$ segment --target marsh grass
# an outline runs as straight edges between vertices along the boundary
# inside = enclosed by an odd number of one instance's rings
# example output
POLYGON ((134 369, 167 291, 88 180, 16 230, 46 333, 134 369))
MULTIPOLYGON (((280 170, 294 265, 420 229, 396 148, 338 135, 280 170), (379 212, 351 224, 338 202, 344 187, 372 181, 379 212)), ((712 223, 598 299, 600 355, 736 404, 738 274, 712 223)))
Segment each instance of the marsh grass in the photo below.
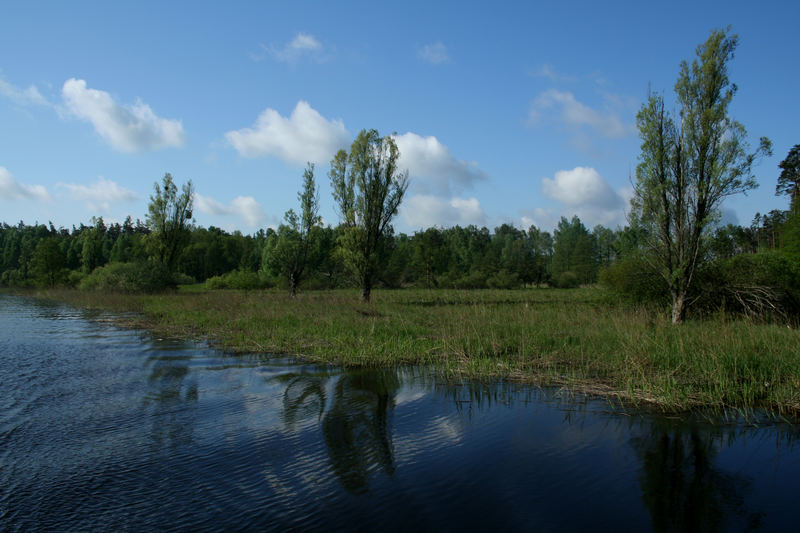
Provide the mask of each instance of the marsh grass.
POLYGON ((156 295, 114 294, 79 291, 43 291, 38 296, 86 307, 134 313, 123 318, 130 326, 147 328, 163 335, 206 339, 224 349, 237 352, 266 352, 297 355, 311 361, 355 367, 378 367, 411 364, 429 365, 447 375, 517 380, 605 396, 615 400, 649 404, 671 411, 703 407, 726 409, 766 409, 780 413, 800 414, 800 332, 784 325, 762 324, 721 316, 689 321, 678 328, 670 324, 666 312, 619 303, 600 288, 505 290, 416 290, 374 291, 372 304, 360 304, 356 290, 305 292, 294 298, 277 291, 206 291, 191 289, 156 295))

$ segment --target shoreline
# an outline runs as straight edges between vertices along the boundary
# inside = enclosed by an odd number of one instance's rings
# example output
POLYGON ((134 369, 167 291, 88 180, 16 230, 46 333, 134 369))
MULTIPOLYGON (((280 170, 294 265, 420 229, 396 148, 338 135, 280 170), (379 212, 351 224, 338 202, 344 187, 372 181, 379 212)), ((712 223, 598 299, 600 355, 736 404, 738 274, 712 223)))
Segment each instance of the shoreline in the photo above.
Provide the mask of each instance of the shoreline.
POLYGON ((754 324, 743 319, 717 318, 690 321, 679 327, 670 325, 664 313, 611 301, 601 288, 576 289, 469 290, 465 291, 407 289, 375 291, 372 304, 360 304, 355 290, 303 292, 295 300, 278 291, 181 291, 159 294, 120 294, 58 289, 16 293, 85 308, 134 314, 136 318, 124 319, 118 324, 176 338, 202 339, 215 348, 235 353, 269 353, 294 357, 310 363, 340 365, 344 367, 390 367, 404 365, 426 365, 447 376, 485 380, 501 379, 605 398, 620 405, 646 406, 669 414, 701 410, 746 412, 760 410, 779 416, 798 417, 800 407, 800 332, 773 324, 754 324))

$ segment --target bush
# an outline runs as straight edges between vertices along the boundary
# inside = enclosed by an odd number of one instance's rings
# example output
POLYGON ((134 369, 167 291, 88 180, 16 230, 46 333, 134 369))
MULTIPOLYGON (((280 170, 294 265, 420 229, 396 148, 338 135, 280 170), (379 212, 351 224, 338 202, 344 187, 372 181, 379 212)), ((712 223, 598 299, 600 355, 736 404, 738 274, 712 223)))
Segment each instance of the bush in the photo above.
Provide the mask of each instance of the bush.
POLYGON ((782 318, 800 315, 800 267, 786 256, 777 251, 764 251, 754 254, 742 254, 729 259, 708 264, 698 274, 696 294, 696 307, 702 311, 715 311, 722 308, 727 312, 740 313, 757 319, 782 318))
POLYGON ((467 275, 460 277, 449 276, 441 279, 440 286, 450 287, 456 289, 481 289, 487 287, 487 274, 478 270, 473 270, 467 275))
POLYGON ((575 272, 570 271, 566 271, 554 276, 553 282, 555 287, 568 289, 571 288, 577 288, 580 284, 580 280, 578 276, 575 272))
POLYGON ((30 286, 30 281, 25 278, 20 270, 15 269, 3 271, 0 275, 0 286, 21 288, 30 286))
POLYGON ((630 255, 608 267, 600 270, 599 275, 600 284, 616 292, 625 298, 638 303, 653 302, 665 305, 671 300, 666 282, 640 255, 630 255))
POLYGON ((215 276, 206 280, 205 284, 205 288, 211 290, 229 289, 246 290, 253 290, 269 288, 273 286, 273 282, 268 275, 262 272, 255 272, 244 270, 235 270, 221 276, 215 276))
POLYGON ((81 282, 86 276, 84 272, 80 270, 71 270, 67 277, 67 283, 69 287, 78 287, 81 282))
POLYGON ((184 273, 177 272, 172 274, 172 284, 177 285, 190 285, 196 283, 196 279, 193 277, 184 273))
POLYGON ((517 273, 510 273, 506 270, 502 269, 488 278, 486 281, 486 285, 490 288, 497 289, 508 289, 517 288, 522 284, 517 273))
POLYGON ((79 288, 83 290, 107 290, 125 292, 152 292, 162 290, 173 285, 171 273, 163 263, 151 262, 124 263, 120 262, 110 263, 105 266, 96 268, 93 272, 80 281, 79 288))

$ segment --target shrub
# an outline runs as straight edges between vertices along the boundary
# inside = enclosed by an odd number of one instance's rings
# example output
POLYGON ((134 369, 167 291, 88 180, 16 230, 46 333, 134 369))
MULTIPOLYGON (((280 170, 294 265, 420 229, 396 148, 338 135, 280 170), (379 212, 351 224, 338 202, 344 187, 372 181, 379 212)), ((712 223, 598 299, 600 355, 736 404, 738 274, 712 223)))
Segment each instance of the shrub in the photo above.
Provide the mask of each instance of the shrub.
POLYGON ((244 270, 235 270, 220 276, 215 276, 206 280, 205 284, 205 288, 211 290, 229 289, 246 290, 253 290, 269 288, 273 286, 273 282, 268 275, 262 272, 256 272, 244 270))
POLYGON ((764 319, 773 318, 786 318, 800 315, 800 267, 779 251, 763 251, 755 254, 741 254, 727 260, 717 261, 706 266, 698 274, 696 296, 696 307, 702 311, 715 311, 721 308, 728 312, 741 313, 753 318, 764 319))
POLYGON ((665 280, 639 255, 630 255, 599 271, 599 281, 601 285, 611 289, 627 299, 638 303, 649 302, 665 304, 671 300, 665 280))
POLYGON ((83 290, 107 290, 125 292, 152 292, 162 290, 172 285, 172 277, 167 267, 159 262, 147 262, 125 263, 120 262, 110 263, 105 266, 96 268, 93 272, 80 281, 79 288, 83 290))
POLYGON ((578 276, 575 272, 570 271, 566 271, 556 275, 553 280, 554 285, 558 288, 577 288, 580 284, 580 280, 578 276))
POLYGON ((506 270, 502 269, 488 278, 486 281, 486 285, 490 288, 497 289, 508 289, 517 288, 522 284, 517 273, 510 273, 506 270))
POLYGON ((467 275, 460 277, 451 277, 442 279, 441 286, 449 286, 455 289, 479 289, 487 287, 487 274, 478 270, 473 270, 467 275))
POLYGON ((172 280, 171 280, 174 285, 190 285, 196 283, 196 279, 193 277, 184 273, 177 272, 172 274, 172 280))

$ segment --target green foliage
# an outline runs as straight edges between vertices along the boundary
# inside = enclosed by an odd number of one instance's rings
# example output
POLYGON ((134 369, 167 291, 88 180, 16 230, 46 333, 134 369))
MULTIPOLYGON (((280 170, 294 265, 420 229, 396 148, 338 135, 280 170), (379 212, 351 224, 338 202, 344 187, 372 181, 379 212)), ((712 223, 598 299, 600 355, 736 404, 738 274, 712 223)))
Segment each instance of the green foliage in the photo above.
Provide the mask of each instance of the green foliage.
POLYGON ((496 289, 512 289, 521 287, 521 282, 517 273, 508 271, 504 269, 502 269, 486 279, 486 284, 489 288, 496 289))
POLYGON ((581 284, 581 279, 578 274, 572 271, 565 271, 554 275, 551 281, 552 285, 558 288, 565 289, 573 289, 579 287, 581 284))
POLYGON ((274 283, 270 277, 264 273, 255 272, 243 270, 236 270, 220 276, 215 276, 207 279, 204 285, 206 289, 213 290, 227 289, 244 290, 259 290, 273 287, 274 283))
POLYGON ((800 143, 791 149, 784 160, 779 165, 781 172, 778 179, 776 187, 776 195, 788 195, 790 198, 790 204, 794 212, 800 212, 800 143))
POLYGON ((331 162, 330 178, 334 198, 338 206, 344 228, 339 236, 340 257, 347 269, 354 274, 362 288, 362 300, 369 301, 371 289, 383 266, 382 260, 387 258, 384 240, 391 231, 391 221, 397 213, 408 186, 408 173, 400 171, 397 165, 400 154, 392 136, 380 137, 376 130, 362 130, 352 144, 349 154, 341 149, 331 162))
POLYGON ((162 263, 150 261, 149 262, 127 263, 110 263, 105 266, 97 268, 80 282, 79 288, 83 290, 129 292, 153 292, 162 290, 174 285, 172 275, 167 267, 162 263))
POLYGON ((663 97, 657 94, 650 96, 637 115, 637 124, 642 142, 632 202, 631 218, 644 228, 648 253, 658 264, 663 278, 667 281, 673 302, 672 319, 675 324, 683 321, 694 274, 705 256, 702 249, 707 230, 724 198, 753 189, 757 184, 751 170, 757 155, 770 153, 769 139, 762 138, 759 150, 749 154, 745 128, 728 116, 728 109, 737 87, 729 81, 727 66, 733 55, 739 38, 718 30, 712 32, 708 40, 697 48, 697 57, 692 63, 682 62, 675 90, 679 111, 678 121, 667 111, 663 97))
POLYGON ((65 258, 60 246, 59 240, 55 237, 49 237, 39 241, 33 254, 31 261, 31 271, 39 283, 45 285, 52 287, 64 282, 67 275, 68 271, 65 267, 65 258))
POLYGON ((647 303, 666 304, 670 297, 667 285, 662 276, 639 254, 630 254, 611 265, 600 270, 599 275, 599 283, 621 295, 626 299, 639 303, 647 303))
POLYGON ((147 239, 150 256, 157 261, 166 265, 170 272, 174 270, 181 253, 190 238, 194 190, 191 180, 182 186, 180 195, 171 175, 167 172, 162 179, 162 185, 154 183, 154 193, 150 198, 146 220, 148 226, 152 232, 147 239))
POLYGON ((778 251, 767 250, 754 254, 742 254, 729 259, 707 264, 698 274, 696 294, 698 308, 706 312, 724 309, 728 313, 737 313, 756 319, 797 320, 800 316, 800 265, 778 251))
POLYGON ((280 225, 277 232, 267 238, 262 257, 262 266, 266 270, 285 279, 291 295, 294 296, 304 276, 314 270, 321 261, 320 257, 314 253, 319 250, 314 245, 313 239, 318 234, 313 230, 320 225, 318 191, 314 179, 314 165, 309 163, 304 173, 302 190, 297 194, 301 207, 301 214, 299 218, 291 208, 285 215, 285 223, 280 225))
POLYGON ((562 274, 569 272, 578 278, 577 284, 586 284, 596 282, 597 270, 597 244, 595 236, 588 231, 576 215, 570 221, 562 217, 554 234, 554 247, 552 263, 552 273, 557 285, 560 283, 559 279, 562 274))

